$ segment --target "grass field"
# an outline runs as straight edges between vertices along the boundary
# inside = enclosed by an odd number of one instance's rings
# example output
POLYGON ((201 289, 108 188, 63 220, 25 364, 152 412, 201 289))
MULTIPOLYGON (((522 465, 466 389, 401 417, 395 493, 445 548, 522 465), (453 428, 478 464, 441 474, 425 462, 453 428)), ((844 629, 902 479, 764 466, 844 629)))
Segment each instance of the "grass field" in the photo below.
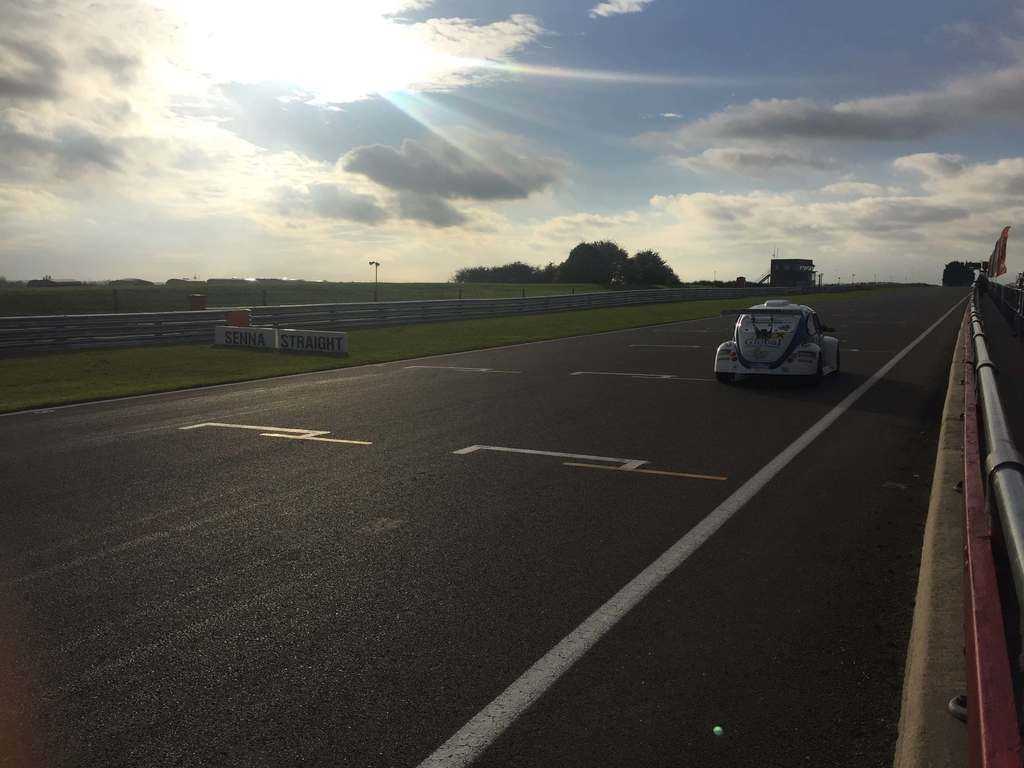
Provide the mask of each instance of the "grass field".
MULTIPOLYGON (((190 294, 203 293, 208 295, 208 307, 277 305, 281 304, 373 301, 374 283, 296 283, 237 285, 210 285, 199 283, 169 286, 135 287, 116 287, 103 286, 26 288, 22 287, 0 287, 0 316, 188 310, 190 294)), ((604 287, 594 284, 466 284, 461 286, 453 283, 380 283, 378 298, 382 301, 405 300, 450 299, 463 298, 500 298, 524 295, 534 296, 602 291, 604 287)))
MULTIPOLYGON (((229 350, 202 345, 188 345, 46 353, 4 359, 0 390, 0 412, 161 391, 387 361, 620 329, 716 315, 725 307, 748 306, 764 298, 751 297, 743 300, 691 301, 631 307, 577 311, 539 315, 393 327, 352 331, 349 336, 351 355, 346 358, 295 355, 245 350, 229 350)), ((815 306, 837 298, 836 294, 808 294, 800 299, 815 306)))

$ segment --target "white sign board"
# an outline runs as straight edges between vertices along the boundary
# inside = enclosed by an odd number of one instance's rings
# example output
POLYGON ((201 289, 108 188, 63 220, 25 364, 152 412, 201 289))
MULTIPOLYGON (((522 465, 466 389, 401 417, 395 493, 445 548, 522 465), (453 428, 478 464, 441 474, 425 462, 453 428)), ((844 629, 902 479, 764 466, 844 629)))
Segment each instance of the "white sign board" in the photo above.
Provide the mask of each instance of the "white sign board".
POLYGON ((280 351, 302 352, 343 356, 348 354, 348 344, 347 333, 343 332, 319 331, 309 331, 289 329, 280 329, 279 334, 279 347, 280 351))
POLYGON ((215 344, 220 346, 265 349, 278 349, 278 330, 274 328, 250 327, 218 326, 215 329, 215 344))

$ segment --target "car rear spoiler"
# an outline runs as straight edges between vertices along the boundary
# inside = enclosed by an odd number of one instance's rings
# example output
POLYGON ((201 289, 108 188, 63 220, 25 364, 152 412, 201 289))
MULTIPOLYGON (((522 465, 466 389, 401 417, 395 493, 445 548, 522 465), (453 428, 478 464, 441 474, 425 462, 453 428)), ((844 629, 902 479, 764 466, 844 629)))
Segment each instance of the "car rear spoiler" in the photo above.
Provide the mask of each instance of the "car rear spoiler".
POLYGON ((799 309, 779 308, 734 308, 721 310, 720 315, 722 316, 741 315, 745 314, 762 316, 775 315, 802 315, 804 311, 799 309))

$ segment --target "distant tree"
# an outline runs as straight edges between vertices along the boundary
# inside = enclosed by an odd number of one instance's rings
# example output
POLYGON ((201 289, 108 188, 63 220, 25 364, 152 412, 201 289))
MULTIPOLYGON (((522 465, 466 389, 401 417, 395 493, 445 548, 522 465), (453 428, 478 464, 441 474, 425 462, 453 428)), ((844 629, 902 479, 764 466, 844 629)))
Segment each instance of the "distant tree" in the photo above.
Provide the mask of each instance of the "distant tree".
POLYGON ((651 250, 644 250, 637 253, 626 262, 623 274, 626 284, 643 285, 680 285, 680 280, 670 266, 666 264, 658 252, 651 250))
POLYGON ((542 282, 547 283, 552 283, 559 282, 559 273, 560 267, 552 262, 549 262, 540 272, 542 278, 542 282))
POLYGON ((492 267, 479 266, 462 268, 456 271, 453 277, 454 282, 467 283, 484 283, 488 282, 505 283, 535 283, 543 281, 543 270, 519 261, 503 265, 492 267))
POLYGON ((453 274, 452 281, 462 283, 596 283, 615 287, 626 285, 679 285, 681 281, 656 250, 643 250, 630 257, 624 249, 612 241, 580 242, 571 250, 566 260, 559 265, 552 262, 543 267, 537 267, 518 261, 499 266, 477 266, 460 268, 453 274))
POLYGON ((581 242, 571 250, 567 259, 560 267, 558 273, 560 282, 575 282, 611 284, 615 276, 623 277, 624 266, 629 254, 613 241, 597 241, 595 242, 581 242))
POLYGON ((945 286, 968 286, 973 282, 975 264, 965 262, 953 261, 946 264, 942 276, 942 284, 945 286))

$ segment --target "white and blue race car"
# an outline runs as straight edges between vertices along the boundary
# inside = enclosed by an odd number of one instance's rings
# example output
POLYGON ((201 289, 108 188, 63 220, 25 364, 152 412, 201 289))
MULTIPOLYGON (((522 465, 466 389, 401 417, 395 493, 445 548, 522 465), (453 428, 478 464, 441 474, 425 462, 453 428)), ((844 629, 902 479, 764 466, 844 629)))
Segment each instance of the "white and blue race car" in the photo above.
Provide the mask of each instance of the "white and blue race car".
POLYGON ((738 314, 732 340, 722 343, 717 349, 714 366, 716 378, 723 382, 731 382, 742 376, 764 375, 787 376, 809 376, 817 383, 827 374, 838 373, 840 366, 839 339, 824 334, 835 330, 823 324, 812 307, 791 303, 788 299, 772 300, 746 309, 723 310, 722 315, 738 314))

